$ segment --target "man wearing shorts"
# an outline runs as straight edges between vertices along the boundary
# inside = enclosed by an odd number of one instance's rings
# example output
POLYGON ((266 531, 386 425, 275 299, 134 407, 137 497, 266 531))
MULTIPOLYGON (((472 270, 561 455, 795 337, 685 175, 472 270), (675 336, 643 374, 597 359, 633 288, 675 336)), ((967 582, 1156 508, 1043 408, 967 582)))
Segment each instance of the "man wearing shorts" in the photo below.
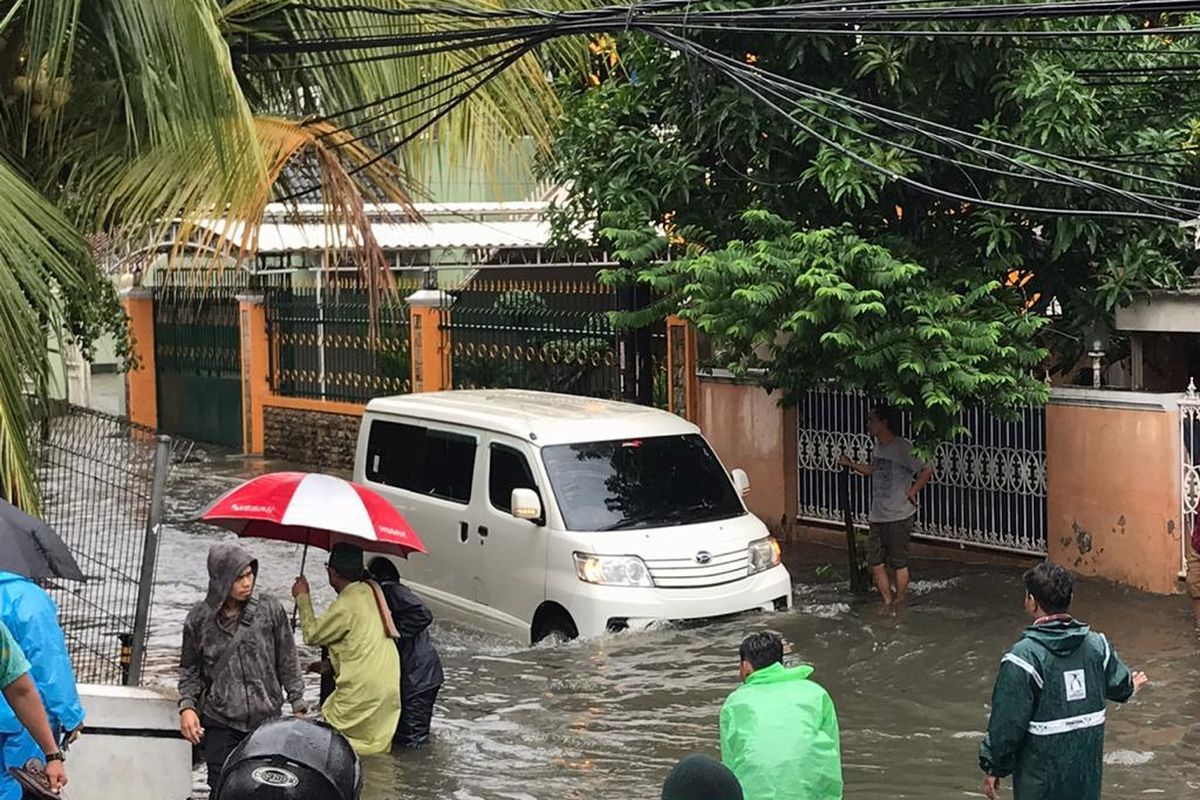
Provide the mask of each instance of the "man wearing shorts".
POLYGON ((899 416, 891 407, 882 404, 874 407, 867 417, 867 428, 876 441, 869 464, 856 463, 843 455, 839 462, 862 475, 871 477, 871 501, 868 519, 870 527, 869 561, 874 581, 886 606, 906 603, 909 582, 908 545, 915 521, 917 495, 932 476, 934 470, 914 455, 912 443, 897 435, 899 416), (889 570, 895 575, 895 591, 893 595, 889 570))

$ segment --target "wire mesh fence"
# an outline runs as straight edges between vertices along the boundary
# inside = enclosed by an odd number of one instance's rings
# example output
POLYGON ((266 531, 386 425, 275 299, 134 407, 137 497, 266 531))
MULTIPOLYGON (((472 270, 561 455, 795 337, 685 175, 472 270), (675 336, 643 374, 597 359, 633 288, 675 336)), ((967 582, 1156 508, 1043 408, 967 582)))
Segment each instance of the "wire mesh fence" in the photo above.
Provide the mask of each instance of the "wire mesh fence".
POLYGON ((82 408, 68 407, 43 419, 36 447, 39 478, 43 493, 43 517, 68 545, 88 580, 83 585, 65 581, 51 584, 78 681, 107 684, 138 684, 149 623, 161 502, 170 463, 190 454, 190 444, 182 439, 165 437, 121 418, 82 408))

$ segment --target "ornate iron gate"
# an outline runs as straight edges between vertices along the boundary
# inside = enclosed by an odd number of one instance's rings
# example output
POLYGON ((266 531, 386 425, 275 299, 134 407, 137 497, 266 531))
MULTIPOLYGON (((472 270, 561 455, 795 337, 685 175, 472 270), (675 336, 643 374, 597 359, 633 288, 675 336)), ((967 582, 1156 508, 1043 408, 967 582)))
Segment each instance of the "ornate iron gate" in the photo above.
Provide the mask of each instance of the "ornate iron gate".
POLYGON ((1196 524, 1197 513, 1200 508, 1200 394, 1193 379, 1179 402, 1181 443, 1180 453, 1182 458, 1180 488, 1181 510, 1180 519, 1182 526, 1180 540, 1180 574, 1186 574, 1187 550, 1190 546, 1191 534, 1196 524))
MULTIPOLYGON (((966 410, 963 422, 970 432, 968 438, 944 444, 935 452, 933 481, 922 492, 915 536, 1021 553, 1043 555, 1046 551, 1045 415, 1042 407, 1025 408, 1016 421, 1001 420, 979 406, 966 410)), ((838 457, 844 453, 862 463, 869 460, 873 441, 864 428, 871 401, 865 394, 818 389, 810 391, 800 406, 798 428, 799 518, 808 521, 842 523, 842 512, 838 498, 838 457)), ((865 526, 869 507, 869 484, 867 479, 853 479, 850 488, 851 513, 856 523, 865 526)), ((901 428, 907 432, 909 421, 905 414, 901 428)))
POLYGON ((155 295, 155 361, 157 380, 159 428, 165 432, 233 448, 242 448, 243 430, 239 311, 235 288, 215 288, 202 291, 162 288, 155 295))

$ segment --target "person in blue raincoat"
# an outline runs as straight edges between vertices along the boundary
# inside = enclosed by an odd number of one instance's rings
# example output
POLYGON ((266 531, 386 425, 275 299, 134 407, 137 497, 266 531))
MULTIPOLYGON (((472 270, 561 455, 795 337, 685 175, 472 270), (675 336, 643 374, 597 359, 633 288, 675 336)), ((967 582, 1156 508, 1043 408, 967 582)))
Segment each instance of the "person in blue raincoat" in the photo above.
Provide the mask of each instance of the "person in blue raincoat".
MULTIPOLYGON (((72 739, 83 726, 84 715, 62 629, 58 623, 56 605, 48 593, 30 579, 0 570, 0 618, 7 627, 31 664, 30 674, 39 691, 56 740, 72 739)), ((7 702, 0 696, 0 800, 21 800, 22 788, 8 773, 8 767, 23 767, 31 759, 43 760, 43 752, 22 725, 7 702)))

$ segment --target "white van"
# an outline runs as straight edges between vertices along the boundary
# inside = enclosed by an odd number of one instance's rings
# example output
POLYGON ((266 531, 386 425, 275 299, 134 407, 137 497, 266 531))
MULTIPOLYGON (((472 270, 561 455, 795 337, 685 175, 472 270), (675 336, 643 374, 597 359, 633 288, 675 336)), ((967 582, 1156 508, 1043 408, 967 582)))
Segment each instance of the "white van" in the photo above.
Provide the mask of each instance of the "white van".
POLYGON ((479 390, 415 394, 371 400, 362 419, 353 478, 389 499, 420 535, 429 551, 399 564, 404 579, 433 605, 466 613, 485 627, 535 642, 553 636, 566 639, 646 626, 656 620, 697 620, 752 610, 781 610, 791 607, 791 579, 780 559, 779 545, 759 519, 747 512, 740 495, 749 489, 744 471, 726 472, 697 427, 669 412, 611 401, 520 390, 479 390))

